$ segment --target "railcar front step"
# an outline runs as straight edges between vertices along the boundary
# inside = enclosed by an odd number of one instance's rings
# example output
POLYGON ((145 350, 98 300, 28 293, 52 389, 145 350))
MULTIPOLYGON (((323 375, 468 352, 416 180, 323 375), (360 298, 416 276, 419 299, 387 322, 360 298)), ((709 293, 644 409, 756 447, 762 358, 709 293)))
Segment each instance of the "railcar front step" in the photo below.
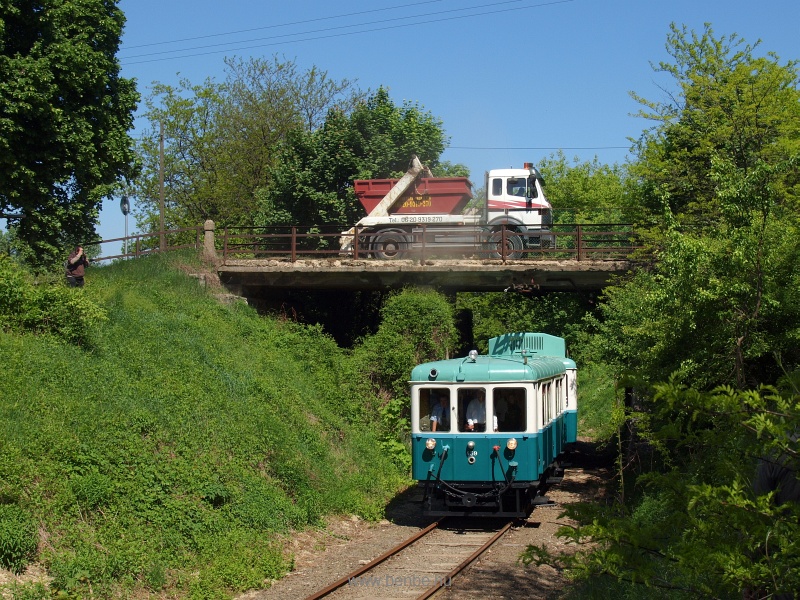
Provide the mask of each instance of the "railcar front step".
POLYGON ((532 499, 531 504, 536 507, 556 506, 558 504, 545 496, 538 496, 532 499))

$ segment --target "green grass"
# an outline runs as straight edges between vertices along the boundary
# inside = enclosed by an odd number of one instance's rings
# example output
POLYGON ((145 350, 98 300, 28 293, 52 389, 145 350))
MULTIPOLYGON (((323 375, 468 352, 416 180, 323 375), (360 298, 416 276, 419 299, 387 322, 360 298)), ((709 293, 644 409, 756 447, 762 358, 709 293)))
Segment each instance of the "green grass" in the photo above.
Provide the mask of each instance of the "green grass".
POLYGON ((0 504, 16 505, 39 526, 39 558, 54 579, 51 591, 67 597, 104 597, 169 593, 178 597, 215 598, 259 586, 291 569, 291 557, 284 556, 276 540, 291 529, 318 524, 327 513, 353 513, 378 519, 386 503, 404 483, 403 475, 381 451, 368 398, 359 398, 347 356, 318 329, 262 318, 242 303, 225 306, 174 265, 175 255, 150 257, 89 270, 85 289, 71 291, 97 304, 107 316, 85 333, 88 342, 79 347, 51 334, 0 333, 0 356, 5 368, 0 384, 0 504))

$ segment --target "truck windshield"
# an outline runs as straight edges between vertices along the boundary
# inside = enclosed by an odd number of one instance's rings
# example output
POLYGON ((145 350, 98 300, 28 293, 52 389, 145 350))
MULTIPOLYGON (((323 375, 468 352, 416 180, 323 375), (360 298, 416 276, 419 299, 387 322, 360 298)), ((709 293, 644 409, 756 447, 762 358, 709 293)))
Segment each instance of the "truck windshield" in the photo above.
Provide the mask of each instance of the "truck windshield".
POLYGON ((522 197, 526 197, 526 179, 509 178, 507 181, 507 195, 522 197))

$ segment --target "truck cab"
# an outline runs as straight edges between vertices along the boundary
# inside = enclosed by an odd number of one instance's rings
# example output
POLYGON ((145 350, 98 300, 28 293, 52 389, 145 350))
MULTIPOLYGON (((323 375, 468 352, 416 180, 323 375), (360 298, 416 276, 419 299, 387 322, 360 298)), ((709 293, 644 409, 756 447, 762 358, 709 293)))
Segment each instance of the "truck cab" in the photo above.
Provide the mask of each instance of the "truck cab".
POLYGON ((496 169, 486 172, 487 214, 486 221, 489 226, 502 225, 516 226, 519 231, 523 232, 529 228, 538 230, 552 225, 552 208, 543 191, 543 178, 537 169, 530 163, 525 163, 522 169, 496 169))

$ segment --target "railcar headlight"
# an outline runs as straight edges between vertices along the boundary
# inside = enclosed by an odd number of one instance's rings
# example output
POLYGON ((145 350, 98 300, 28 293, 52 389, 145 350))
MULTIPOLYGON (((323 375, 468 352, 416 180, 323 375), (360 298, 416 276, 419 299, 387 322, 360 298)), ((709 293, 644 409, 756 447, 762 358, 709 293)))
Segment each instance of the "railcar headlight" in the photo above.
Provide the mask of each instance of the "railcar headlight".
POLYGON ((514 450, 516 449, 518 444, 516 439, 515 438, 511 438, 507 441, 506 448, 510 450, 514 450))
POLYGON ((475 446, 475 442, 473 441, 468 441, 467 445, 467 449, 470 451, 474 450, 475 446))
POLYGON ((469 359, 473 362, 476 362, 478 355, 478 351, 476 350, 470 350, 468 354, 469 359))
POLYGON ((433 450, 436 446, 436 440, 433 438, 428 438, 425 443, 426 448, 429 450, 433 450))

